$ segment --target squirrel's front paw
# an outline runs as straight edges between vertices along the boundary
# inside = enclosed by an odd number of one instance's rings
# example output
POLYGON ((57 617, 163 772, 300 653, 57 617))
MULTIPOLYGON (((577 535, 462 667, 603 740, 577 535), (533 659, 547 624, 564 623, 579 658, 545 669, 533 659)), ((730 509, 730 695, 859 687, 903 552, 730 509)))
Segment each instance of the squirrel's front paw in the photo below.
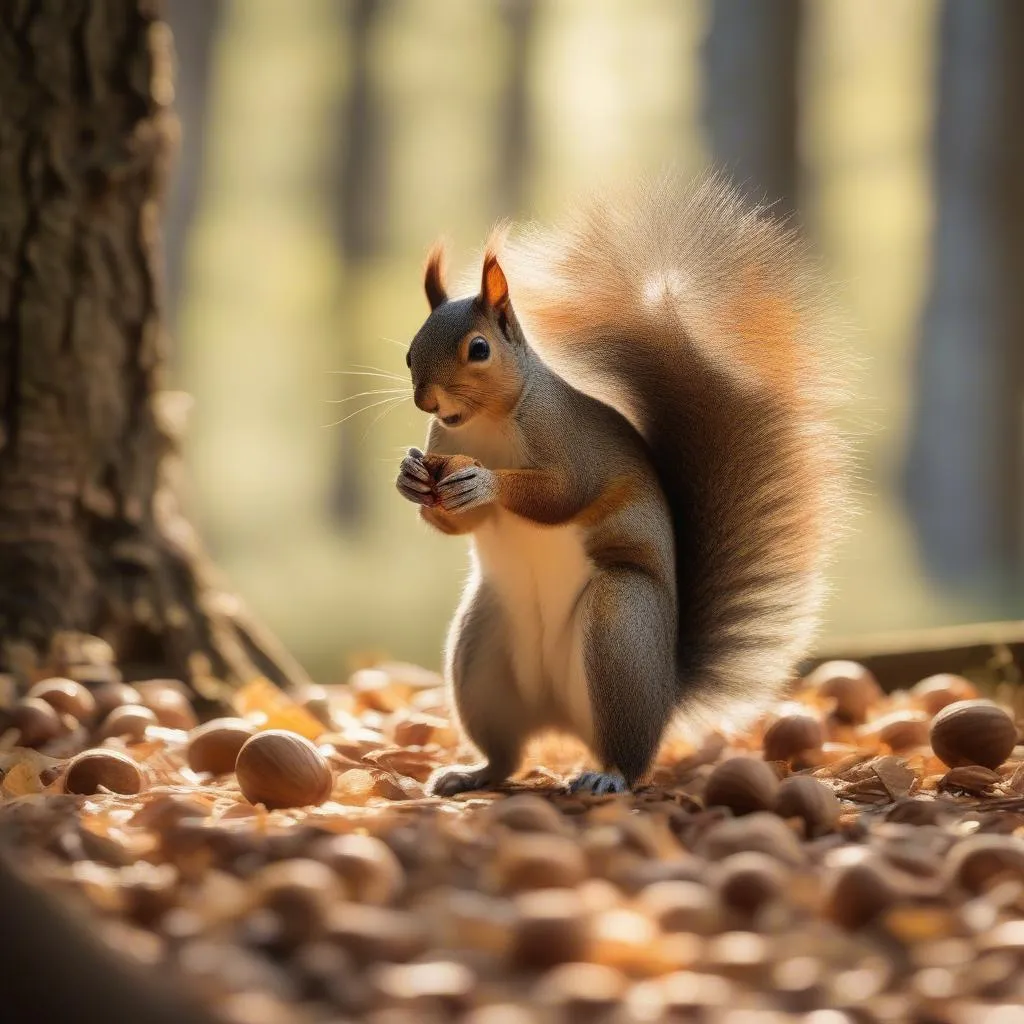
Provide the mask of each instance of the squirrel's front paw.
POLYGON ((432 506, 436 504, 431 475, 424 462, 424 453, 418 449, 412 447, 402 462, 396 484, 397 489, 407 500, 420 505, 432 506))
POLYGON ((477 465, 468 467, 440 480, 436 485, 437 503, 446 512, 463 512, 493 502, 497 493, 497 479, 494 472, 482 466, 477 465))

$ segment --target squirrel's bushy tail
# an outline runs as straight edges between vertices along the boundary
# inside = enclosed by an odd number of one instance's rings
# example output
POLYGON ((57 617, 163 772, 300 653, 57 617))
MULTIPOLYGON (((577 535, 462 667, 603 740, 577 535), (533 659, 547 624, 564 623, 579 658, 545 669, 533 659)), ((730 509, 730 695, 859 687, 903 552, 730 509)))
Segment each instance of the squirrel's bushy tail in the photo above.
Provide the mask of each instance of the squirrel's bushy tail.
POLYGON ((539 353, 574 385, 620 409, 649 442, 674 517, 679 608, 678 654, 682 708, 691 720, 753 711, 785 686, 813 639, 824 594, 823 568, 842 519, 844 445, 828 414, 839 393, 836 358, 841 349, 829 299, 794 233, 744 203, 726 182, 713 175, 683 187, 670 177, 632 193, 594 200, 556 230, 529 229, 501 247, 514 307, 539 353))

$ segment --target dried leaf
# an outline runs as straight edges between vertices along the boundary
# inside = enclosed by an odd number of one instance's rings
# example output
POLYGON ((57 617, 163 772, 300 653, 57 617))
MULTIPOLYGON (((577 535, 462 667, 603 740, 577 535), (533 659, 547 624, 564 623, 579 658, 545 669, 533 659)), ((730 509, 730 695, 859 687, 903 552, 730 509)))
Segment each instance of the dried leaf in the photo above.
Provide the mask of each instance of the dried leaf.
POLYGON ((27 759, 18 761, 3 777, 2 792, 5 797, 14 798, 43 792, 43 787, 40 778, 38 768, 27 759))
POLYGON ((918 781, 916 773, 904 763, 901 759, 894 756, 885 756, 871 762, 871 769, 882 783, 890 798, 894 800, 910 794, 918 781))
POLYGON ((325 726, 307 710, 296 703, 286 694, 267 679, 261 677, 245 685, 235 694, 233 702, 236 712, 241 716, 256 722, 260 729, 287 729, 312 740, 316 740, 326 731, 325 726))

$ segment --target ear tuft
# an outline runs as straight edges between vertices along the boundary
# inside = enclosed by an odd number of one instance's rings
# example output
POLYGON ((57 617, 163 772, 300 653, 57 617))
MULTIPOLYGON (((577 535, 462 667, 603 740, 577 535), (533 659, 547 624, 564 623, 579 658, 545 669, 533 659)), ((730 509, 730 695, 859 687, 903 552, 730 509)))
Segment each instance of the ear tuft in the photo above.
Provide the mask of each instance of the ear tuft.
POLYGON ((431 247, 428 253, 425 269, 424 286, 431 309, 434 310, 448 299, 445 280, 447 267, 445 245, 442 240, 438 240, 431 247))

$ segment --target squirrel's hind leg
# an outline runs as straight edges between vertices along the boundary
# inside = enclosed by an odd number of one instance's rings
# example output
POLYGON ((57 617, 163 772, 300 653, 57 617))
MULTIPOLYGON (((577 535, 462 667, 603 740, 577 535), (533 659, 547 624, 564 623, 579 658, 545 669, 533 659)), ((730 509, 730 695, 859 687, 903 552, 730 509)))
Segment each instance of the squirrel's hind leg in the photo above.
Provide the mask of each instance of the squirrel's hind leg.
POLYGON ((648 772, 676 704, 675 617, 672 597, 665 584, 641 569, 618 567, 604 570, 590 582, 581 605, 585 667, 594 725, 593 748, 603 764, 603 772, 584 772, 569 785, 572 790, 596 793, 621 792, 633 786, 648 772))
POLYGON ((454 766, 438 770, 430 780, 429 791, 435 795, 452 796, 462 792, 493 788, 503 783, 518 766, 522 749, 531 729, 531 718, 515 683, 503 610, 493 592, 482 581, 470 582, 451 629, 449 670, 452 697, 463 730, 487 759, 484 764, 476 766, 454 766))

